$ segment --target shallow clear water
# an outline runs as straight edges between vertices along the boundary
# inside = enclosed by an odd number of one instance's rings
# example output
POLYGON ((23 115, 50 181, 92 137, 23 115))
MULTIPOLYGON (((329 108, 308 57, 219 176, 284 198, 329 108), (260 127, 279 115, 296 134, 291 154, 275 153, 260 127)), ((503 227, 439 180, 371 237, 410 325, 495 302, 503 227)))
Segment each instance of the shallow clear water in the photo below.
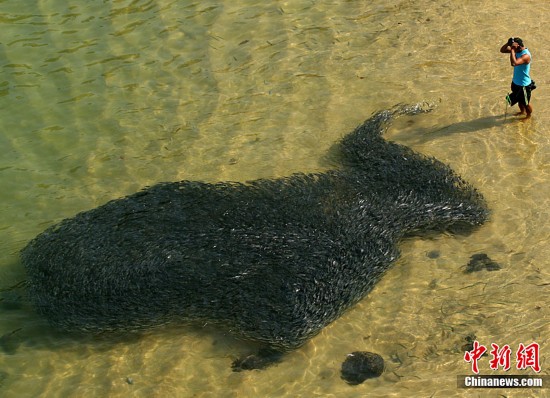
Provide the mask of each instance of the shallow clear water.
POLYGON ((91 1, 75 6, 59 0, 29 2, 0 0, 0 146, 0 289, 5 289, 26 279, 17 253, 29 240, 53 223, 160 181, 190 179, 209 181, 279 177, 295 172, 323 171, 328 165, 325 155, 333 144, 372 113, 399 103, 434 102, 438 108, 429 114, 396 122, 386 137, 447 162, 486 196, 492 211, 491 220, 473 235, 403 241, 401 258, 366 299, 280 364, 262 372, 231 373, 230 361, 255 349, 215 329, 174 326, 137 336, 74 337, 56 333, 20 299, 21 289, 4 291, 0 303, 0 395, 6 397, 37 396, 177 396, 181 397, 284 396, 360 397, 365 396, 543 396, 546 391, 514 390, 457 390, 456 375, 471 373, 460 349, 466 335, 473 332, 483 344, 540 343, 542 373, 547 374, 549 338, 549 269, 550 141, 547 60, 550 29, 543 19, 550 11, 550 3, 524 0, 519 18, 516 1, 382 1, 179 1, 159 0, 91 1), (506 57, 497 51, 511 35, 522 37, 533 54, 532 74, 539 87, 533 94, 534 118, 525 122, 516 120, 504 102, 512 72, 506 57), (375 351, 384 357, 388 368, 382 377, 352 388, 340 379, 339 369, 347 353, 358 350, 375 351), (471 255, 482 251, 503 266, 499 272, 462 273, 471 255))

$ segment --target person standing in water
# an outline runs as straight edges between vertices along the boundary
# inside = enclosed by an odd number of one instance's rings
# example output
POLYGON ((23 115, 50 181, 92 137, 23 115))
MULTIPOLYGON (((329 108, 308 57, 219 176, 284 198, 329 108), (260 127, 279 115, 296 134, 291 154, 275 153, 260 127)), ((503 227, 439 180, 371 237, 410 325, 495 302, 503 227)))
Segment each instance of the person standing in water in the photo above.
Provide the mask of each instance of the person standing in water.
POLYGON ((506 98, 511 107, 517 103, 521 111, 516 115, 521 115, 525 114, 527 119, 532 115, 531 95, 531 91, 536 88, 530 76, 531 54, 524 44, 521 38, 516 37, 509 39, 507 43, 502 46, 500 50, 501 53, 509 53, 511 66, 514 68, 511 86, 512 92, 506 98))

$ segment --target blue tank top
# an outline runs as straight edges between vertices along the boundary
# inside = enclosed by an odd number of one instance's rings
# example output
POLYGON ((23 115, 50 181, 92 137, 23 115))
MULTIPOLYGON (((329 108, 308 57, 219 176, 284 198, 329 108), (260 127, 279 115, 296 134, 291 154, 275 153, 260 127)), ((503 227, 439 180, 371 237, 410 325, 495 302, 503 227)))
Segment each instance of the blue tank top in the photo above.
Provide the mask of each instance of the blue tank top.
MULTIPOLYGON (((531 82, 530 73, 530 69, 531 63, 527 64, 523 64, 514 66, 513 77, 513 83, 519 86, 528 86, 531 82)), ((515 54, 517 59, 521 57, 526 54, 531 55, 527 48, 520 52, 515 54)))

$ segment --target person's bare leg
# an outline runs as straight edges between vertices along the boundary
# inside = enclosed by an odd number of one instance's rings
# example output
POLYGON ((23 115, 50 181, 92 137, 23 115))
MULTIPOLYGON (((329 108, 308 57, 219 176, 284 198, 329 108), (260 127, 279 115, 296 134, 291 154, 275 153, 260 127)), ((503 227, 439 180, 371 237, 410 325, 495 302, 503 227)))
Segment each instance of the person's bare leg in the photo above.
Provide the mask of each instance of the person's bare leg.
POLYGON ((530 104, 525 107, 526 114, 526 118, 530 118, 532 113, 532 105, 530 104))
POLYGON ((526 108, 523 104, 519 104, 518 102, 518 105, 520 110, 521 111, 517 113, 514 115, 518 116, 522 115, 526 113, 526 108))

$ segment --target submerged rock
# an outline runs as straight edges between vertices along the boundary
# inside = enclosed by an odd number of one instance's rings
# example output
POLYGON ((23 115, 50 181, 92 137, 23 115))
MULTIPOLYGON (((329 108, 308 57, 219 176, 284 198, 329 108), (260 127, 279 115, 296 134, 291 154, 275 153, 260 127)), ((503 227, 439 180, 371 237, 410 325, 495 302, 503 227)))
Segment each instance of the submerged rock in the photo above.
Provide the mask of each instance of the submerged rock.
POLYGON ((493 271, 501 270, 501 266, 496 262, 489 258, 487 254, 483 253, 478 253, 480 254, 475 254, 470 257, 470 260, 466 267, 464 272, 467 273, 477 272, 482 270, 493 271))
POLYGON ((424 231, 445 230, 455 226, 474 228, 486 220, 488 212, 482 195, 441 162, 417 153, 404 146, 383 140, 382 135, 391 119, 402 114, 414 114, 425 111, 417 106, 403 106, 376 114, 340 141, 339 168, 322 173, 296 174, 286 178, 257 180, 246 183, 222 182, 213 184, 194 181, 161 183, 124 198, 111 201, 95 209, 83 212, 48 229, 31 241, 22 252, 22 260, 28 275, 29 294, 37 310, 59 329, 84 331, 133 330, 170 322, 195 321, 215 324, 242 338, 262 343, 267 347, 281 352, 299 347, 365 296, 399 255, 397 244, 401 239, 424 231))
POLYGON ((436 259, 440 257, 440 252, 437 250, 432 250, 426 254, 427 257, 431 259, 436 259))
POLYGON ((341 372, 341 377, 348 383, 352 385, 356 385, 361 383, 370 378, 379 377, 383 372, 385 367, 383 358, 377 354, 364 351, 366 352, 354 352, 348 355, 345 361, 343 362, 341 372))

